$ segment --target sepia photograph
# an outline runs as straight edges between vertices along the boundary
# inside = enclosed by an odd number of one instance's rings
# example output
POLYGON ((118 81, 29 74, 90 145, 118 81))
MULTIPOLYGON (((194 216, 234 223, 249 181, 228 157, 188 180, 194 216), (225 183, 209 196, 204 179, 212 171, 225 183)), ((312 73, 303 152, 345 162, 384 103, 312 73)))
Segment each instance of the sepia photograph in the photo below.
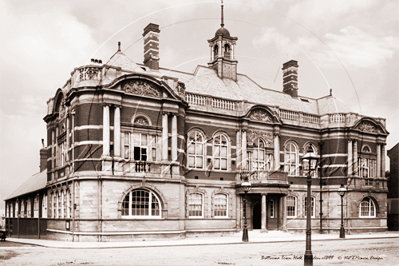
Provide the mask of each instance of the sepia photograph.
POLYGON ((144 0, 95 1, 91 0, 0 0, 0 48, 0 132, 0 265, 306 265, 396 265, 399 260, 399 4, 397 0, 246 0, 144 0))

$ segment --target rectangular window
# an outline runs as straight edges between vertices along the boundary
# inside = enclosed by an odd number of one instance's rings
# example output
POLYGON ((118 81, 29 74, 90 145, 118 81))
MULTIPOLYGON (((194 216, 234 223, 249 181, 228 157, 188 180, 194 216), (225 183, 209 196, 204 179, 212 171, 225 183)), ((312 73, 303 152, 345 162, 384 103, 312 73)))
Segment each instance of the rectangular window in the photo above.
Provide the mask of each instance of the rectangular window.
POLYGON ((123 135, 123 147, 122 151, 123 153, 124 159, 129 159, 130 157, 130 132, 124 132, 123 135))
MULTIPOLYGON (((315 206, 315 200, 312 196, 311 203, 311 217, 314 218, 315 216, 315 210, 314 212, 315 206)), ((307 197, 305 197, 304 216, 305 218, 307 215, 307 197)))
POLYGON ((227 196, 223 194, 219 194, 214 196, 214 216, 217 217, 227 217, 227 196))
POLYGON ((269 203, 270 218, 274 218, 274 200, 270 200, 269 203))
POLYGON ((202 207, 203 205, 202 198, 202 194, 196 193, 189 195, 189 217, 202 217, 203 215, 202 207))
POLYGON ((291 218, 295 218, 296 216, 296 198, 294 197, 287 197, 286 201, 287 207, 287 217, 291 218))

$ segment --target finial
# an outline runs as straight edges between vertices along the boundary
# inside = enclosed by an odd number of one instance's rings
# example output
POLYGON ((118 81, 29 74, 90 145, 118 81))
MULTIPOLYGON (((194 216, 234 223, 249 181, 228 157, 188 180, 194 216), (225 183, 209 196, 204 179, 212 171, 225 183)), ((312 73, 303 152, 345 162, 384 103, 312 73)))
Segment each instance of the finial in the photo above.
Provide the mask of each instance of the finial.
POLYGON ((332 96, 332 88, 330 88, 330 96, 332 96))
POLYGON ((121 49, 121 42, 119 40, 118 45, 118 50, 120 53, 121 49))
POLYGON ((44 148, 45 147, 44 143, 44 139, 41 139, 42 144, 42 148, 44 148))
POLYGON ((221 0, 221 27, 224 27, 224 23, 223 10, 223 0, 221 0))

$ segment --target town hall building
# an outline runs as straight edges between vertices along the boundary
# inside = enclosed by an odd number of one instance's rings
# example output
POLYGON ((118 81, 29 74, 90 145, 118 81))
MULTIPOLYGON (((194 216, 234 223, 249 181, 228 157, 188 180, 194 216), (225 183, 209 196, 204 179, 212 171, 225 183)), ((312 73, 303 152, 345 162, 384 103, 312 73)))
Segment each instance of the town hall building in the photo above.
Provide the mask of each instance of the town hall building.
POLYGON ((244 224, 244 191, 241 184, 248 180, 252 187, 247 194, 246 209, 249 230, 259 230, 263 233, 273 230, 304 232, 306 228, 306 201, 311 201, 312 230, 325 233, 338 232, 340 227, 340 196, 336 193, 342 184, 345 188, 343 222, 348 233, 387 231, 387 180, 385 176, 385 147, 388 134, 385 119, 365 116, 352 112, 331 94, 317 99, 301 95, 298 80, 299 63, 293 59, 283 64, 283 87, 279 91, 261 87, 247 76, 237 72, 238 61, 235 57, 235 48, 240 42, 224 27, 223 20, 221 26, 207 42, 210 53, 208 66, 198 66, 192 74, 159 67, 159 43, 162 39, 158 25, 150 23, 143 31, 144 49, 144 63, 136 63, 123 53, 119 43, 117 52, 107 61, 92 59, 92 63, 74 68, 69 79, 47 102, 47 113, 43 116, 47 127, 47 139, 40 152, 41 171, 5 200, 6 214, 6 227, 13 237, 34 237, 70 241, 126 241, 164 237, 181 237, 204 234, 227 234, 242 231, 244 224), (309 148, 320 157, 315 171, 310 173, 302 158, 309 148), (312 176, 311 199, 306 198, 306 178, 312 176))

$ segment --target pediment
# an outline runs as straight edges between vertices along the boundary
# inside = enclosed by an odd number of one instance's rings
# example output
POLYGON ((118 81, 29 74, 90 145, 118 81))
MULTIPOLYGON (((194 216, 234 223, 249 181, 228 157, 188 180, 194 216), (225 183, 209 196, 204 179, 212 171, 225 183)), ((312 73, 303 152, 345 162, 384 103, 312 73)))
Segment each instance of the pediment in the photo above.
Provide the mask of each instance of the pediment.
POLYGON ((248 118, 253 121, 265 122, 272 123, 273 123, 273 118, 270 114, 270 113, 265 110, 260 108, 255 108, 257 109, 254 109, 249 113, 248 118))
POLYGON ((362 120, 353 128, 362 132, 373 133, 385 133, 385 130, 379 125, 369 120, 362 120))
POLYGON ((121 84, 121 90, 127 93, 136 95, 153 97, 156 98, 162 98, 163 92, 162 94, 162 89, 161 89, 156 85, 145 80, 133 79, 125 81, 121 84))

